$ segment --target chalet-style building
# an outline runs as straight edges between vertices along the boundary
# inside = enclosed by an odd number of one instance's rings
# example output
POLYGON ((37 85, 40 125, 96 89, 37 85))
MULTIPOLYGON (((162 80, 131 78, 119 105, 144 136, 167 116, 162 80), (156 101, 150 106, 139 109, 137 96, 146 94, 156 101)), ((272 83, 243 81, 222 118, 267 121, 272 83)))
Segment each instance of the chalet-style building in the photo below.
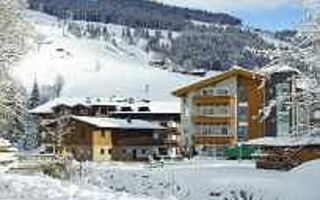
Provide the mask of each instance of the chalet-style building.
POLYGON ((180 119, 180 104, 175 102, 152 102, 146 101, 138 102, 127 100, 114 100, 103 98, 58 98, 41 105, 29 112, 38 116, 43 120, 48 120, 56 118, 58 116, 68 115, 85 116, 108 117, 123 119, 134 119, 145 120, 157 124, 173 128, 179 129, 180 119))
POLYGON ((264 124, 259 121, 259 110, 262 109, 264 101, 264 90, 263 77, 260 73, 256 73, 239 67, 234 67, 227 71, 182 87, 173 92, 174 95, 181 98, 181 126, 183 137, 183 145, 190 154, 193 150, 196 154, 207 156, 213 156, 219 158, 224 157, 225 147, 235 146, 239 142, 264 136, 264 124))
MULTIPOLYGON (((72 116, 67 125, 69 132, 64 135, 62 148, 58 150, 63 154, 71 154, 76 160, 85 161, 83 160, 98 161, 119 160, 123 161, 132 160, 146 160, 151 156, 166 156, 173 150, 169 148, 170 138, 166 129, 166 128, 144 121, 138 120, 125 120, 110 118, 79 116, 72 116)), ((173 144, 171 148, 175 148, 173 144)))
MULTIPOLYGON (((112 155, 110 154, 110 159, 121 160, 142 160, 141 156, 137 156, 141 150, 146 158, 152 151, 155 156, 164 155, 175 157, 181 155, 181 135, 179 129, 180 115, 177 109, 172 109, 172 103, 159 103, 123 101, 111 101, 110 99, 98 98, 88 98, 84 99, 78 98, 58 98, 29 111, 41 118, 42 131, 43 139, 42 143, 46 152, 57 152, 57 140, 56 135, 72 135, 72 138, 63 138, 63 140, 71 141, 71 143, 64 143, 62 149, 70 149, 74 144, 78 148, 72 147, 74 151, 70 150, 77 159, 94 160, 106 160, 106 158, 102 159, 98 158, 94 151, 88 151, 89 149, 102 147, 90 140, 86 141, 81 140, 81 138, 75 139, 75 137, 79 137, 82 128, 86 133, 81 134, 88 134, 87 138, 97 137, 92 130, 101 132, 107 131, 112 132, 112 155), (152 140, 154 133, 157 129, 162 129, 160 136, 161 141, 152 140), (127 129, 133 124, 144 124, 150 127, 138 127, 127 129), (70 119, 77 122, 81 121, 81 125, 75 127, 70 123, 70 119), (76 154, 76 149, 81 150, 87 152, 86 155, 80 155, 84 158, 80 158, 78 151, 76 154), (111 123, 118 124, 118 128, 106 126, 111 123), (120 154, 118 150, 123 148, 126 154, 120 154), (128 156, 129 149, 133 150, 132 157, 128 156), (84 142, 87 146, 79 145, 84 142), (96 122, 101 120, 101 124, 96 122), (145 140, 149 137, 150 141, 145 140), (71 132, 76 134, 69 134, 71 132), (124 146, 119 145, 120 143, 124 146)), ((102 139, 106 145, 105 149, 109 149, 110 142, 102 139)), ((59 147, 59 153, 63 153, 59 147)))

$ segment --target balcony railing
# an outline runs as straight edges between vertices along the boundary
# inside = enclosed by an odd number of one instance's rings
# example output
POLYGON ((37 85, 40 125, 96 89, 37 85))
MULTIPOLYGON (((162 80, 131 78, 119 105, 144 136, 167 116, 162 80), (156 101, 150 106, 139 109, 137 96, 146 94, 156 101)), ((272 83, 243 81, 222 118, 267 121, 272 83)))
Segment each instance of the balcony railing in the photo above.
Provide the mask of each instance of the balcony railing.
POLYGON ((231 124, 235 122, 235 117, 233 116, 193 116, 192 118, 192 122, 197 123, 210 123, 208 124, 217 123, 222 123, 231 124))

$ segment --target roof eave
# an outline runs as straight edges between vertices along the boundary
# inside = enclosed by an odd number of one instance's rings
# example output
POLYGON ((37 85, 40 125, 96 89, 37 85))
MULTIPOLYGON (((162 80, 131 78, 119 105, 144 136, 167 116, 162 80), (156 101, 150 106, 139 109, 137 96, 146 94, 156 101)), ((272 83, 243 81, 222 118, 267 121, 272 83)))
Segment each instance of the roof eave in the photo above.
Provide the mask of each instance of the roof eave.
POLYGON ((242 68, 236 67, 238 68, 232 68, 229 70, 223 73, 210 77, 207 78, 191 84, 180 88, 172 92, 173 95, 179 97, 183 97, 188 93, 191 91, 199 89, 201 86, 205 86, 204 87, 209 84, 213 84, 224 80, 228 78, 229 77, 241 75, 246 77, 249 78, 253 75, 260 79, 264 77, 262 74, 251 71, 242 68))

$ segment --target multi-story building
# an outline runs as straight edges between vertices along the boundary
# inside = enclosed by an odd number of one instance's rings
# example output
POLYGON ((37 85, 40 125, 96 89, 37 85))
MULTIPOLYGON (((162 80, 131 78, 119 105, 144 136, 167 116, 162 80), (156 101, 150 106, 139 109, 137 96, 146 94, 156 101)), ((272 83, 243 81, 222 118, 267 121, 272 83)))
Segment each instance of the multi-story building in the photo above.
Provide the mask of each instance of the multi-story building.
MULTIPOLYGON (((285 65, 276 65, 265 68, 263 68, 260 72, 264 74, 268 77, 265 82, 266 82, 265 101, 266 107, 269 107, 269 111, 265 117, 265 136, 270 136, 274 137, 279 136, 288 136, 294 132, 296 128, 294 128, 298 121, 297 116, 298 109, 293 106, 292 102, 294 102, 294 97, 296 97, 298 104, 298 95, 301 91, 297 83, 297 77, 302 74, 300 71, 292 67, 285 65), (293 93, 298 94, 294 96, 293 93)), ((304 120, 305 117, 302 118, 302 114, 300 120, 304 120)))
POLYGON ((74 116, 69 119, 68 125, 70 132, 64 135, 62 142, 61 154, 71 154, 75 159, 80 161, 89 160, 94 161, 123 160, 146 160, 151 156, 155 157, 168 155, 170 150, 171 150, 167 144, 168 136, 166 128, 145 121, 137 120, 126 120, 110 118, 79 116, 74 116))
POLYGON ((236 146, 238 142, 260 137, 264 134, 263 124, 259 119, 259 111, 263 108, 264 92, 263 75, 238 67, 234 67, 227 71, 182 87, 173 92, 174 95, 181 98, 181 122, 184 147, 188 153, 194 152, 201 155, 218 157, 224 157, 225 147, 236 146))
MULTIPOLYGON (((181 151, 181 135, 179 129, 180 115, 173 103, 151 103, 147 101, 142 102, 126 101, 114 101, 110 99, 102 98, 59 98, 48 102, 30 111, 41 118, 42 131, 43 139, 42 143, 46 152, 53 152, 62 153, 66 149, 70 149, 70 146, 77 146, 72 148, 78 152, 70 150, 79 160, 79 152, 86 150, 85 159, 92 160, 107 160, 103 153, 102 159, 93 148, 101 148, 100 140, 92 140, 92 138, 98 138, 94 132, 107 130, 112 133, 113 150, 112 159, 128 159, 126 156, 120 155, 117 149, 123 144, 122 148, 132 150, 131 159, 142 159, 134 155, 141 151, 146 152, 144 156, 150 155, 152 151, 157 155, 165 155, 173 157, 179 156, 181 151), (160 142, 152 139, 154 130, 160 129, 159 127, 164 130, 161 135, 162 140, 160 142), (80 131, 85 131, 87 136, 88 141, 82 141, 80 135, 80 131), (147 125, 149 128, 144 127, 127 128, 137 123, 147 125), (82 126, 75 126, 69 121, 77 121, 76 125, 81 121, 82 126), (118 127, 108 126, 108 124, 118 124, 118 127), (65 135, 71 135, 72 137, 65 138, 65 135), (63 143, 66 138, 69 143, 63 143), (147 143, 142 142, 149 138, 147 143), (126 143, 130 139, 130 144, 126 143), (151 152, 147 149, 153 149, 151 152), (118 152, 116 156, 114 152, 118 152), (141 142, 140 138, 144 139, 141 142), (94 122, 95 124, 89 123, 94 122)), ((101 138, 99 139, 105 140, 109 138, 101 138)))

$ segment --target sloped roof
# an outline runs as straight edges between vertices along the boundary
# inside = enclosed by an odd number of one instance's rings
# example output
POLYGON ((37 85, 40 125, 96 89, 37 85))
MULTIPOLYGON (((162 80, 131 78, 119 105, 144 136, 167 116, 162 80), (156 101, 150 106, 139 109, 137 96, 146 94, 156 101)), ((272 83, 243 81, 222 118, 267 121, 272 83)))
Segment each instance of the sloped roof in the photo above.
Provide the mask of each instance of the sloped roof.
POLYGON ((238 66, 231 67, 228 71, 219 73, 215 75, 208 77, 206 77, 188 85, 180 87, 173 92, 174 95, 179 97, 183 96, 188 93, 188 92, 197 90, 203 87, 220 82, 234 76, 240 76, 249 78, 256 77, 262 77, 264 76, 260 73, 255 72, 238 66))
POLYGON ((130 111, 120 111, 112 112, 118 114, 116 113, 122 114, 120 113, 127 114, 151 114, 181 114, 180 103, 179 101, 152 101, 148 103, 138 103, 128 104, 126 105, 130 107, 134 110, 130 111), (148 107, 149 109, 149 111, 138 111, 140 110, 138 109, 142 107, 148 107))
POLYGON ((292 67, 288 65, 283 65, 277 64, 279 65, 273 65, 268 67, 264 67, 260 69, 260 72, 265 74, 282 73, 291 73, 302 74, 302 72, 296 68, 292 67))
POLYGON ((119 119, 111 118, 92 117, 82 116, 73 116, 72 118, 78 121, 86 123, 94 126, 100 128, 120 129, 139 129, 156 130, 160 130, 165 129, 164 127, 157 125, 151 123, 146 121, 140 120, 131 120, 131 121, 119 119))
POLYGON ((35 114, 49 114, 53 112, 53 110, 52 109, 57 106, 64 105, 64 106, 73 107, 79 105, 86 106, 86 107, 90 106, 99 105, 104 105, 115 106, 119 105, 119 103, 113 102, 106 98, 77 98, 59 97, 61 98, 57 98, 39 106, 34 109, 33 109, 28 112, 35 114))
POLYGON ((139 107, 149 107, 150 111, 149 113, 167 113, 180 114, 180 103, 177 101, 161 101, 141 102, 137 102, 133 103, 112 101, 108 98, 73 98, 61 97, 56 99, 55 99, 37 107, 29 111, 30 113, 35 114, 49 114, 53 113, 53 108, 62 105, 69 107, 73 107, 79 105, 88 107, 93 106, 102 106, 104 105, 120 107, 130 107, 134 110, 129 113, 139 113, 139 107))

